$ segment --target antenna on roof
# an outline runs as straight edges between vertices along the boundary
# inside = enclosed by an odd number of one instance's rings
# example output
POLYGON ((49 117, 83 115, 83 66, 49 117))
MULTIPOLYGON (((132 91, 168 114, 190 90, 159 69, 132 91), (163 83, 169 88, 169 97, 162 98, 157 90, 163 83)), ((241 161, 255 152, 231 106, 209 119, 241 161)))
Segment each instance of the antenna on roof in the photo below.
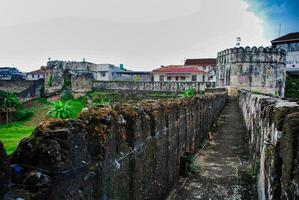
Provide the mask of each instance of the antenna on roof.
POLYGON ((240 47, 241 39, 241 37, 236 37, 236 47, 240 47))
POLYGON ((279 28, 278 37, 280 37, 281 33, 281 24, 279 24, 279 28))

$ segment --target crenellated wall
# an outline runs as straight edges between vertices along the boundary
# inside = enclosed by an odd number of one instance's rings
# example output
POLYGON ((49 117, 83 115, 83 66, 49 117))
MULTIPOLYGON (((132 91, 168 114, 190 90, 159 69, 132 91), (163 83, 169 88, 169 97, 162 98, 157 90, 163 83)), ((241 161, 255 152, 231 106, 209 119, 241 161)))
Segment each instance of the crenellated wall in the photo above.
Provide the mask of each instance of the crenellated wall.
POLYGON ((20 172, 16 177, 17 172, 13 170, 13 187, 7 197, 15 195, 20 198, 61 200, 66 199, 114 199, 163 199, 169 192, 178 178, 183 166, 182 160, 186 152, 195 153, 202 143, 208 136, 208 131, 220 113, 225 103, 226 92, 188 98, 182 98, 162 100, 145 100, 132 104, 125 103, 116 105, 112 108, 106 107, 94 107, 83 110, 78 120, 53 120, 47 121, 38 126, 31 137, 22 140, 11 159, 11 163, 16 165, 20 172))
POLYGON ((249 141, 253 156, 252 159, 254 167, 252 172, 257 178, 257 187, 259 195, 259 199, 299 199, 299 144, 299 107, 298 103, 285 101, 280 99, 262 95, 254 94, 244 90, 240 90, 238 94, 239 104, 242 111, 247 128, 250 135, 250 141, 249 141))
POLYGON ((222 87, 227 87, 230 95, 237 96, 237 89, 246 89, 254 91, 273 95, 283 97, 284 95, 284 91, 286 75, 286 69, 285 65, 286 53, 284 50, 273 48, 265 47, 254 47, 250 48, 250 47, 243 48, 242 46, 238 48, 233 48, 227 49, 218 53, 217 58, 217 65, 218 69, 217 80, 218 85, 222 87))

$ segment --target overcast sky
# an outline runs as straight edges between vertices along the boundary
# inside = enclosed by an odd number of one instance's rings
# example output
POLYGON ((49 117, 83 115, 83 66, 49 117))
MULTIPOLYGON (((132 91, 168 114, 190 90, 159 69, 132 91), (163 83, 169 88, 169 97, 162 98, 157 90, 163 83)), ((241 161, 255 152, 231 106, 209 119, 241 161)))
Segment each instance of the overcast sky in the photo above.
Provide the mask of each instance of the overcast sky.
MULTIPOLYGON (((278 26, 280 18, 270 17, 270 15, 282 9, 288 9, 286 1, 272 0, 282 7, 276 7, 277 11, 268 4, 261 4, 256 0, 149 0, 21 0, 0 0, 0 66, 15 66, 24 71, 34 70, 47 63, 49 56, 53 60, 57 59, 70 60, 82 60, 83 58, 94 63, 110 63, 118 65, 122 62, 127 69, 142 70, 151 70, 161 65, 176 64, 182 64, 184 59, 193 58, 216 57, 217 52, 234 46, 237 35, 242 38, 241 46, 269 46, 271 40, 278 36, 278 26)), ((291 31, 296 28, 296 24, 288 28, 283 29, 282 32, 291 31)))

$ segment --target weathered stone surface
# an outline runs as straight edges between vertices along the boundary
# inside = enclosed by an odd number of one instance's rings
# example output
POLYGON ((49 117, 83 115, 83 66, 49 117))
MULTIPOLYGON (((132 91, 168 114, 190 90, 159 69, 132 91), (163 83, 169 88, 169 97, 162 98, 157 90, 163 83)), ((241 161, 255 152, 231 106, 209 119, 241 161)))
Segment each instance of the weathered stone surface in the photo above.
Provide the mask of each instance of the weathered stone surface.
POLYGON ((295 102, 291 102, 263 95, 254 94, 244 90, 239 90, 239 104, 242 110, 246 125, 250 135, 250 144, 253 157, 254 173, 257 176, 259 199, 294 199, 298 198, 298 165, 299 167, 298 159, 299 155, 298 144, 299 105, 295 102))
POLYGON ((194 97, 186 99, 182 98, 152 101, 145 100, 134 103, 124 103, 116 105, 112 108, 108 107, 91 107, 82 111, 78 120, 50 120, 37 127, 32 136, 22 140, 12 158, 12 163, 23 167, 24 171, 19 179, 14 179, 15 183, 23 183, 26 188, 14 188, 14 194, 29 193, 32 199, 129 199, 164 199, 179 176, 181 158, 185 152, 194 153, 203 139, 207 137, 207 132, 219 114, 224 105, 226 97, 225 93, 194 97))
POLYGON ((281 139, 280 150, 280 155, 282 159, 282 167, 281 178, 283 190, 282 192, 285 197, 289 199, 299 199, 299 145, 298 147, 299 141, 299 111, 294 113, 290 114, 286 117, 283 129, 283 134, 281 139))
POLYGON ((238 89, 246 89, 251 90, 257 92, 271 94, 277 96, 284 97, 284 91, 286 76, 286 64, 285 66, 286 53, 285 51, 277 48, 262 47, 256 48, 258 47, 244 47, 246 48, 241 47, 237 48, 235 47, 219 52, 217 56, 217 69, 218 67, 217 75, 218 83, 220 87, 227 87, 229 95, 237 96, 238 89))
POLYGON ((9 190, 9 186, 11 178, 10 167, 10 163, 8 157, 1 141, 0 142, 0 200, 9 190))
POLYGON ((153 81, 145 82, 123 81, 92 81, 92 85, 94 90, 107 90, 128 91, 154 91, 175 92, 182 92, 186 90, 186 89, 193 88, 197 91, 203 91, 207 88, 212 88, 216 87, 209 82, 151 82, 153 81))

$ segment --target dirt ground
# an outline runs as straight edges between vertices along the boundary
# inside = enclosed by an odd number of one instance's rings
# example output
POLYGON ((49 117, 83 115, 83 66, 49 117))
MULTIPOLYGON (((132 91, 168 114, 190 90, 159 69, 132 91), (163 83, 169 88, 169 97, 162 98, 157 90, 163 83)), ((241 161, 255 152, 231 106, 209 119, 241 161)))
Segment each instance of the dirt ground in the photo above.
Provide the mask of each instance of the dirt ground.
POLYGON ((196 159, 196 165, 200 167, 201 173, 193 175, 187 179, 184 183, 174 189, 168 199, 171 200, 186 200, 200 199, 209 200, 236 200, 243 199, 247 200, 256 199, 255 185, 250 174, 251 169, 249 161, 250 160, 248 140, 246 133, 246 128, 239 109, 237 101, 234 99, 229 99, 223 111, 213 129, 213 140, 203 151, 199 153, 196 159))

